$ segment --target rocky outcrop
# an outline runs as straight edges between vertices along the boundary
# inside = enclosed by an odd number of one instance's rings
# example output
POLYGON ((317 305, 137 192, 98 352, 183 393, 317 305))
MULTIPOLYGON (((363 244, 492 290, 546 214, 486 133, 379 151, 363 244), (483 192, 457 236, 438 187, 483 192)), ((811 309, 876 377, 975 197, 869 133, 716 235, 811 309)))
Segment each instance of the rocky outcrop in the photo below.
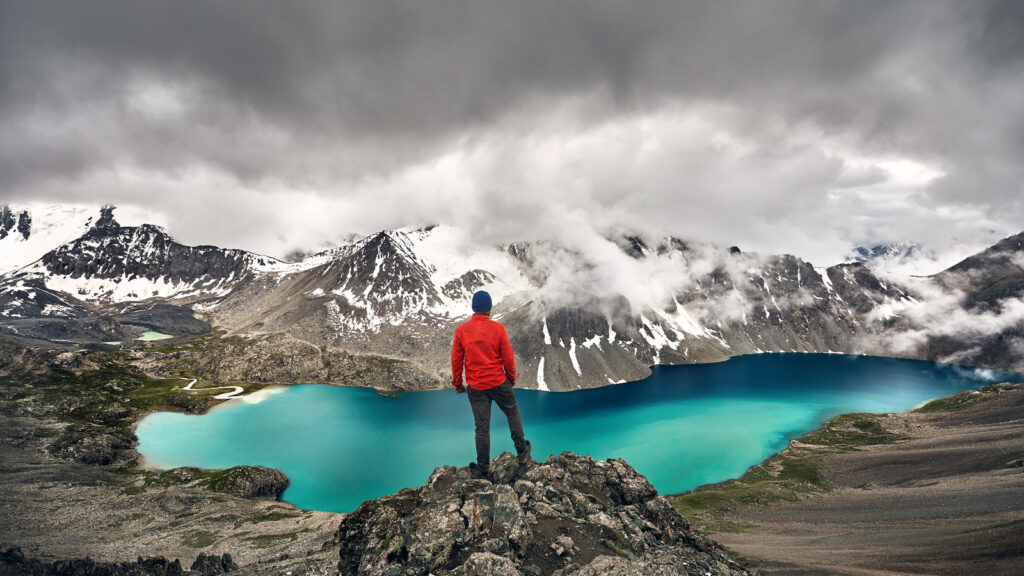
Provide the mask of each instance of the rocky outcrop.
MULTIPOLYGON (((34 558, 27 558, 21 548, 15 547, 0 549, 0 574, 7 576, 183 576, 184 572, 180 560, 176 559, 171 562, 162 556, 145 558, 139 557, 136 562, 97 562, 88 557, 53 561, 44 561, 34 558)), ((211 555, 200 553, 187 573, 196 576, 217 576, 238 570, 240 568, 233 560, 231 554, 211 555)))
POLYGON ((287 478, 280 470, 256 466, 237 466, 213 474, 208 481, 208 487, 212 490, 247 499, 277 499, 290 483, 287 478))
POLYGON ((4 238, 9 234, 14 232, 16 226, 16 231, 22 238, 27 240, 31 233, 31 224, 32 220, 30 215, 27 211, 15 212, 8 205, 0 206, 0 239, 4 238))
POLYGON ((191 572, 199 574, 203 576, 216 576, 237 570, 240 568, 233 560, 231 554, 225 553, 219 556, 200 553, 190 568, 191 572))
POLYGON ((0 549, 0 574, 7 576, 181 576, 183 572, 180 560, 168 561, 165 557, 140 558, 135 562, 105 563, 92 561, 89 557, 47 562, 32 558, 27 558, 19 547, 0 549))
POLYGON ((712 541, 695 532, 687 521, 635 470, 621 459, 600 461, 566 452, 528 469, 520 467, 515 457, 505 452, 491 463, 491 480, 471 479, 468 469, 447 466, 436 469, 424 486, 367 502, 343 519, 339 529, 340 551, 339 573, 343 576, 425 575, 436 574, 499 576, 666 574, 736 575, 749 574, 712 541))
POLYGON ((28 239, 31 233, 32 219, 30 215, 26 210, 20 213, 17 226, 17 229, 23 239, 28 239))
POLYGON ((134 448, 137 442, 135 435, 130 431, 109 427, 73 424, 66 427, 62 433, 49 447, 50 453, 59 458, 87 464, 106 465, 129 461, 138 456, 134 448))

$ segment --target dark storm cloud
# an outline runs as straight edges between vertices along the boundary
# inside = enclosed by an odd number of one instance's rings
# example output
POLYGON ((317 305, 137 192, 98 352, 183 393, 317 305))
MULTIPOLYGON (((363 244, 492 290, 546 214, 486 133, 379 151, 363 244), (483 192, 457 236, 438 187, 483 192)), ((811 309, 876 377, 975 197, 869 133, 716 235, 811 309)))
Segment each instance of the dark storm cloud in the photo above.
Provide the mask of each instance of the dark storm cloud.
MULTIPOLYGON (((585 192, 566 192, 567 202, 600 222, 616 211, 631 221, 653 220, 673 232, 673 222, 749 242, 779 236, 779 226, 808 228, 791 239, 798 246, 809 234, 836 234, 835 217, 849 218, 845 241, 897 233, 886 222, 897 211, 903 233, 927 234, 961 207, 979 224, 1023 222, 1024 144, 1024 2, 929 1, 618 2, 605 1, 341 2, 20 2, 2 0, 0 15, 0 194, 22 200, 37 198, 131 202, 174 213, 166 193, 191 194, 185 206, 204 206, 202 195, 167 184, 176 180, 223 195, 212 207, 280 203, 289 187, 310 195, 310 205, 348 210, 352 222, 383 226, 450 215, 417 197, 452 184, 412 173, 452 157, 467 184, 463 193, 441 192, 444 201, 483 206, 500 203, 521 216, 507 228, 527 231, 553 196, 606 168, 607 178, 590 177, 585 192), (939 169, 944 175, 909 192, 870 158, 905 158, 939 169), (673 124, 686 139, 670 133, 657 163, 604 136, 602 125, 626 141, 638 132, 660 134, 661 124, 673 124), (553 144, 588 133, 603 146, 580 145, 577 171, 547 167, 535 148, 567 152, 553 144), (663 119, 665 109, 686 118, 710 118, 701 131, 663 119), (848 154, 823 153, 821 141, 869 159, 852 165, 848 154), (699 222, 665 216, 695 207, 704 211, 699 222), (738 220, 735 213, 753 207, 759 214, 738 220), (101 176, 134 169, 132 178, 101 176), (645 114, 658 126, 640 126, 645 114)), ((273 209, 260 208, 264 224, 273 224, 273 209)))
POLYGON ((794 88, 814 90, 850 80, 870 70, 918 14, 898 6, 858 2, 764 3, 715 2, 684 7, 676 2, 396 2, 388 0, 362 3, 266 3, 240 11, 238 4, 199 2, 136 3, 130 1, 77 3, 28 2, 5 6, 3 101, 64 107, 97 94, 68 93, 60 88, 62 74, 89 68, 82 88, 112 98, 131 73, 151 71, 177 81, 195 76, 209 83, 215 94, 272 122, 306 128, 346 129, 360 135, 432 133, 487 119, 524 99, 604 88, 619 105, 641 104, 648 98, 792 97, 794 88))

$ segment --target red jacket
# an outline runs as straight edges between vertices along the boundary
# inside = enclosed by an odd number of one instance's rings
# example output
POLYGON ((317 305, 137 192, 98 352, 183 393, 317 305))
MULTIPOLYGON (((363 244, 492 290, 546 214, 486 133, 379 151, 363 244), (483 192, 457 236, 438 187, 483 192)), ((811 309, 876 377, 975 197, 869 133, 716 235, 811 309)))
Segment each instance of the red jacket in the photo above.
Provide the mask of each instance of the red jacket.
POLYGON ((486 390, 503 384, 506 379, 514 381, 516 377, 514 355, 505 327, 485 314, 474 314, 470 320, 458 326, 455 332, 451 356, 452 366, 452 386, 462 385, 463 366, 465 366, 466 381, 471 388, 478 390, 486 390))

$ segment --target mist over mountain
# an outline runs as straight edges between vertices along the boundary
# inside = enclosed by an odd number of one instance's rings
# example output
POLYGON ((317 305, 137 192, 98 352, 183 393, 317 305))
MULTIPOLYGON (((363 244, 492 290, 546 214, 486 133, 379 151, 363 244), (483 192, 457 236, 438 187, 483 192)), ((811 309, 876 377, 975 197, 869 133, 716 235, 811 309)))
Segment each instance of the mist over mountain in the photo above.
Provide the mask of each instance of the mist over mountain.
MULTIPOLYGON (((379 373, 362 384, 406 389, 440 385, 446 381, 448 349, 453 328, 469 316, 472 292, 487 289, 495 300, 494 317, 507 325, 515 348, 522 385, 555 391, 600 386, 644 377, 653 364, 718 361, 739 354, 767 352, 836 352, 890 355, 1011 369, 1024 368, 1024 249, 1022 235, 1012 236, 940 273, 926 277, 907 276, 855 262, 820 269, 792 255, 764 255, 676 237, 649 238, 640 233, 623 233, 565 244, 547 241, 486 245, 477 243, 468 230, 447 226, 385 230, 289 263, 240 250, 179 244, 157 225, 121 226, 110 206, 92 215, 75 212, 64 235, 83 229, 81 236, 64 241, 54 232, 55 245, 34 261, 0 276, 0 322, 11 337, 56 346, 103 346, 102 342, 127 341, 146 328, 188 338, 204 331, 201 325, 260 342, 259 352, 232 351, 236 362, 222 362, 212 379, 331 380, 330 356, 386 358, 401 363, 401 377, 382 385, 379 373), (289 368, 265 365, 270 358, 288 358, 289 368), (141 312, 160 309, 140 322, 141 312)), ((913 253, 912 246, 901 252, 882 249, 864 252, 866 257, 913 253)), ((159 366, 164 359, 150 355, 143 360, 159 366)))

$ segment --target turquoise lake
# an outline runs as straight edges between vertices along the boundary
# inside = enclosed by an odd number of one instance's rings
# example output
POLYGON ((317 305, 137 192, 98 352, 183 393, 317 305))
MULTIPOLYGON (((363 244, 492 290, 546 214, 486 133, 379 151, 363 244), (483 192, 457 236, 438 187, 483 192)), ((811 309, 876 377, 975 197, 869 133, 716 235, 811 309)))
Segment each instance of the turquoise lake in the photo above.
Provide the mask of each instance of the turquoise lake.
MULTIPOLYGON (((925 401, 994 382, 1023 382, 1023 374, 960 367, 919 361, 827 354, 765 354, 736 357, 724 363, 655 367, 651 376, 643 381, 569 393, 549 393, 518 389, 516 393, 527 437, 532 442, 534 458, 542 462, 549 454, 571 451, 601 459, 622 457, 648 478, 659 492, 668 494, 735 477, 835 415, 848 412, 890 412, 907 410, 925 401)), ((282 469, 292 482, 282 498, 301 508, 341 512, 353 511, 363 501, 422 484, 436 466, 465 465, 475 458, 472 417, 466 396, 450 390, 406 393, 397 398, 382 397, 367 389, 304 385, 291 387, 258 403, 230 402, 202 417, 158 412, 143 419, 136 430, 147 466, 163 469, 184 466, 223 468, 238 465, 260 465, 282 469)), ((492 418, 492 458, 502 451, 513 451, 504 415, 494 406, 492 418)))

